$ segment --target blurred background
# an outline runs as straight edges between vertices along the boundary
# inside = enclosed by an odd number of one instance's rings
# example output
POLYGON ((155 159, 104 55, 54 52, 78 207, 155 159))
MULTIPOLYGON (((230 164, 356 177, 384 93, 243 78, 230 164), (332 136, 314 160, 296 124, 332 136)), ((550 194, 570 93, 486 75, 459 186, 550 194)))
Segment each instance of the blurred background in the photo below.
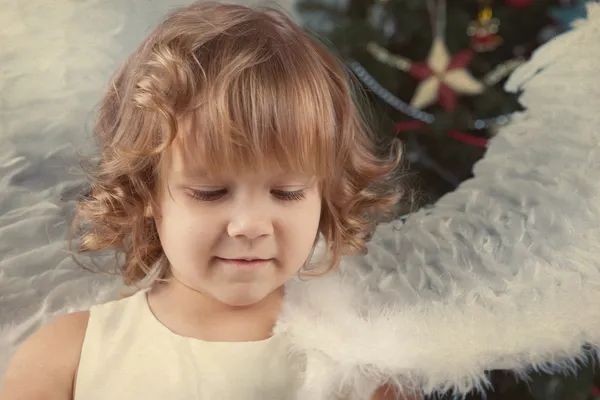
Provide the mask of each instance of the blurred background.
POLYGON ((509 114, 520 109, 518 94, 509 94, 503 90, 503 84, 511 72, 528 59, 535 49, 569 29, 574 20, 585 16, 585 0, 297 0, 297 11, 307 29, 342 55, 367 88, 381 123, 380 131, 383 136, 401 138, 406 144, 406 151, 416 175, 413 183, 423 190, 424 202, 432 202, 470 176, 473 164, 483 155, 487 141, 508 119, 509 114))
MULTIPOLYGON (((586 16, 585 0, 297 0, 296 11, 306 29, 341 55, 360 80, 374 109, 382 145, 394 138, 401 138, 405 148, 409 186, 418 190, 417 206, 428 206, 470 177, 474 164, 484 155, 487 142, 509 119, 511 113, 522 110, 518 93, 507 93, 502 87, 510 73, 529 58, 538 47, 570 29, 575 21, 586 16)), ((600 400, 600 374, 597 366, 583 364, 580 370, 563 375, 535 374, 529 382, 519 381, 508 371, 489 371, 492 388, 482 395, 474 395, 468 399, 600 400)))

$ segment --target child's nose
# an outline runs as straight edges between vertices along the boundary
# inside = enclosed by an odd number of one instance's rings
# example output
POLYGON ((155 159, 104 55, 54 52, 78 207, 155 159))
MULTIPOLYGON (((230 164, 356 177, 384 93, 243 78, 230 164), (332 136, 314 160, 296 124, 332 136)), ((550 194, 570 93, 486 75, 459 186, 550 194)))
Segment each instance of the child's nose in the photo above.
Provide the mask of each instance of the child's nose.
POLYGON ((267 236, 273 234, 273 226, 271 218, 264 213, 261 213, 256 210, 245 210, 247 211, 237 213, 235 216, 230 219, 227 228, 228 235, 232 237, 245 237, 250 240, 258 238, 262 236, 267 236))

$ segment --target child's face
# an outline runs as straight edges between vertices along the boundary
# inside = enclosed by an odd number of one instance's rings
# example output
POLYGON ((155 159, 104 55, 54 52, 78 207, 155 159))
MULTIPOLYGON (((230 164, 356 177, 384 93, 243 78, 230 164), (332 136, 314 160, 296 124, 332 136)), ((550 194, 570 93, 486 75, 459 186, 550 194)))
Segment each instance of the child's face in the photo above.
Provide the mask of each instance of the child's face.
POLYGON ((252 171, 234 176, 218 176, 210 178, 201 175, 201 171, 185 171, 181 154, 174 150, 171 165, 166 167, 162 186, 159 191, 159 210, 154 211, 158 231, 163 249, 170 263, 174 275, 186 285, 211 296, 223 303, 234 306, 250 305, 258 302, 280 287, 301 268, 311 251, 317 235, 321 210, 321 196, 318 183, 311 176, 297 175, 287 175, 275 167, 264 172, 252 171), (252 258, 266 260, 252 263, 234 260, 252 258))

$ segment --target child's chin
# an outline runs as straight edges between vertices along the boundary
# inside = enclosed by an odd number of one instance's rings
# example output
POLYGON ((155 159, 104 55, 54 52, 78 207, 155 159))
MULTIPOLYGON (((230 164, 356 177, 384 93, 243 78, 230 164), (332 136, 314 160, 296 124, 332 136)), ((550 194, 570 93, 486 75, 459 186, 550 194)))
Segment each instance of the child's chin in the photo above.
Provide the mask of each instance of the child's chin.
POLYGON ((259 291, 254 288, 249 288, 245 290, 241 288, 235 289, 227 293, 223 293, 222 296, 217 297, 219 301, 226 305, 233 307, 250 307, 257 304, 262 302, 271 292, 266 290, 259 291))

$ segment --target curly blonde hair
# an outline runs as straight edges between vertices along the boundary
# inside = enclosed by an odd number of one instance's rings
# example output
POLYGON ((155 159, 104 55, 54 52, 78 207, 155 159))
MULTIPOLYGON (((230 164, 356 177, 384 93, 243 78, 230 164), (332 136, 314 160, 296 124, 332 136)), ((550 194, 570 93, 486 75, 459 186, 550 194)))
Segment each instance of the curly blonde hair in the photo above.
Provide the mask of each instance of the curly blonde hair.
POLYGON ((154 205, 162 168, 168 160, 176 138, 189 163, 199 160, 212 171, 231 171, 257 167, 257 160, 275 161, 285 169, 314 172, 320 179, 323 201, 319 230, 327 245, 327 271, 335 267, 343 255, 365 251, 367 242, 379 218, 388 216, 401 195, 395 172, 401 160, 399 148, 395 147, 390 156, 381 157, 361 107, 358 86, 341 62, 328 50, 307 34, 283 12, 270 7, 255 7, 202 1, 172 12, 143 42, 118 70, 101 102, 93 131, 99 147, 99 156, 88 170, 92 187, 78 202, 69 242, 75 254, 114 248, 125 255, 120 270, 126 284, 136 284, 148 276, 156 265, 162 265, 159 277, 168 275, 168 267, 153 220, 146 215, 147 207, 154 205))

